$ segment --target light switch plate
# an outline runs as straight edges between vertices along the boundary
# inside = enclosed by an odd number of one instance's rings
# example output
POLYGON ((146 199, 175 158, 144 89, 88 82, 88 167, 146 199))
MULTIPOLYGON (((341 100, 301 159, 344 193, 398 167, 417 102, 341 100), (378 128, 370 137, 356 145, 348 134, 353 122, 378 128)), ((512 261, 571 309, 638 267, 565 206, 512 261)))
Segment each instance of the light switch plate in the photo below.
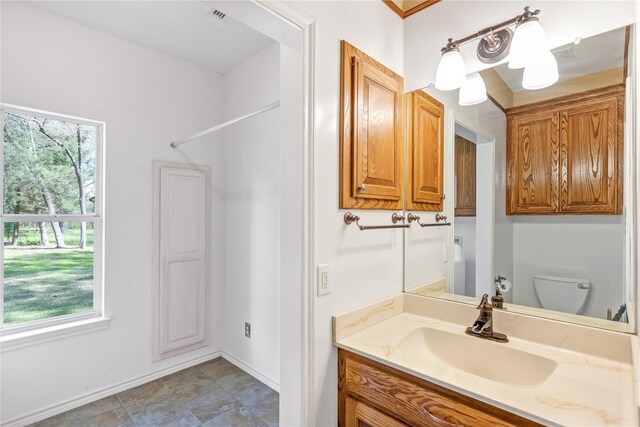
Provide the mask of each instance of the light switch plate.
POLYGON ((317 296, 324 296, 330 294, 330 264, 317 265, 317 296))

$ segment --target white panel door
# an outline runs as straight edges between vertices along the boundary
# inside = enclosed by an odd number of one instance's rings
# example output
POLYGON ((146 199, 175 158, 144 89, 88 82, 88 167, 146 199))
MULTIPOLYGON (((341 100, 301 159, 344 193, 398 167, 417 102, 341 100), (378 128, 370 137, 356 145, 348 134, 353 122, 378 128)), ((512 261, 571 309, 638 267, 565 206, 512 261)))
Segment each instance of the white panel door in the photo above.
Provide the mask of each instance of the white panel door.
POLYGON ((157 276, 158 284, 154 290, 155 320, 157 335, 154 347, 154 355, 157 359, 171 356, 207 345, 207 264, 208 210, 209 203, 208 190, 209 173, 207 168, 183 165, 156 163, 155 183, 156 205, 158 212, 156 218, 157 266, 159 270, 157 276))

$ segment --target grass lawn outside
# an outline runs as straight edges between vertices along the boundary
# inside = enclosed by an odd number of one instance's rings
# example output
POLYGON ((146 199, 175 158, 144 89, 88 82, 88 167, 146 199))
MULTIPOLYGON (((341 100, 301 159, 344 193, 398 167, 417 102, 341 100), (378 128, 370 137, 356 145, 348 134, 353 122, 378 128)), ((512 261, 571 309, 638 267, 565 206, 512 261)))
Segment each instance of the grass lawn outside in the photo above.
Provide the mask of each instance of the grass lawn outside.
MULTIPOLYGON (((93 230, 87 230, 88 247, 83 250, 76 248, 46 248, 31 246, 4 247, 4 325, 21 323, 85 311, 93 310, 93 230)), ((66 246, 77 245, 79 240, 79 230, 71 229, 64 233, 66 246)), ((55 239, 50 235, 50 242, 55 245, 55 239)))
MULTIPOLYGON (((27 228, 21 223, 18 239, 18 247, 27 246, 39 246, 41 241, 39 230, 33 227, 27 228)), ((70 228, 72 229, 63 230, 63 237, 66 247, 76 247, 79 245, 80 237, 80 228, 70 228)), ((90 223, 87 225, 86 246, 91 247, 93 246, 93 241, 94 233, 90 223)), ((52 226, 47 225, 47 233, 50 245, 51 246, 55 247, 56 243, 55 236, 51 227, 52 226)), ((5 233, 4 238, 5 245, 9 243, 12 237, 7 233, 5 233)))

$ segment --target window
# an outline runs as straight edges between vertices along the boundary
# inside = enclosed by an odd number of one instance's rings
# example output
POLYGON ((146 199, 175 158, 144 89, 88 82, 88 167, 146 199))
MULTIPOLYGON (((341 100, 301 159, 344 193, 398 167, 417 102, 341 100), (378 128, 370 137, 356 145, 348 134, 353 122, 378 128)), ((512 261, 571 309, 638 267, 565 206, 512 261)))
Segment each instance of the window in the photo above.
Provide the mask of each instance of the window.
POLYGON ((4 244, 1 259, 0 290, 2 297, 0 321, 4 332, 22 331, 100 316, 102 312, 102 225, 101 220, 102 198, 102 158, 104 123, 11 106, 2 105, 2 202, 0 214, 4 244))

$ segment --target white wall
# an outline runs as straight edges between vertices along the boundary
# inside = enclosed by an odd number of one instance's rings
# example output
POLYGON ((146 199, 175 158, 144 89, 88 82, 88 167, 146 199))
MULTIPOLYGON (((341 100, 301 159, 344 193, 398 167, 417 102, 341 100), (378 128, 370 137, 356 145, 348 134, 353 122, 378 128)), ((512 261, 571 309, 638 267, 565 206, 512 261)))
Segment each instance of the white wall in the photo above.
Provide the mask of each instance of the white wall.
MULTIPOLYGON (((224 352, 269 380, 269 385, 276 388, 279 384, 280 328, 279 322, 280 274, 280 191, 279 187, 280 165, 280 110, 275 109, 227 128, 225 138, 225 162, 228 173, 224 195, 226 203, 226 240, 218 241, 224 249, 226 269, 222 347, 224 352), (244 334, 244 321, 252 324, 252 336, 249 340, 244 334)), ((258 109, 279 99, 280 85, 280 45, 275 43, 224 74, 225 95, 225 118, 229 119, 258 109)))
MULTIPOLYGON (((424 87, 435 80, 435 76, 440 57, 440 48, 446 44, 448 38, 461 38, 497 23, 509 19, 522 12, 525 6, 541 10, 540 21, 547 35, 550 47, 555 48, 572 42, 578 36, 587 37, 634 23, 635 5, 634 0, 608 1, 578 1, 562 0, 532 1, 528 0, 492 1, 461 0, 441 2, 432 6, 425 12, 412 15, 405 20, 405 88, 409 91, 424 87)), ((489 67, 477 60, 475 52, 476 42, 461 47, 461 53, 467 67, 467 73, 489 67)))
POLYGON ((465 256, 465 295, 470 296, 475 296, 476 272, 476 217, 456 217, 453 223, 454 231, 454 238, 461 238, 462 249, 465 256))
MULTIPOLYGON (((476 151, 476 160, 477 164, 476 173, 476 187, 477 191, 476 204, 476 237, 477 241, 476 268, 476 296, 480 297, 484 294, 493 295, 493 275, 494 253, 495 248, 499 242, 494 242, 494 234, 495 226, 494 221, 495 197, 494 172, 496 168, 495 163, 494 134, 488 140, 479 135, 478 139, 485 142, 478 143, 476 151)), ((487 101, 479 108, 480 112, 492 107, 497 110, 491 102, 487 101)), ((484 125, 496 129, 500 129, 499 122, 488 122, 484 125)))
MULTIPOLYGON (((448 256, 454 252, 446 248, 449 243, 450 231, 449 227, 429 227, 425 228, 414 226, 405 230, 404 262, 405 271, 404 282, 405 290, 415 289, 444 279, 449 284, 449 263, 444 261, 445 251, 448 256)), ((422 223, 435 223, 434 214, 426 212, 416 212, 422 223)), ((454 281, 450 281, 451 287, 454 281)))
MULTIPOLYGON (((629 205, 634 204, 634 215, 627 218, 631 231, 631 236, 627 240, 630 250, 630 256, 626 259, 632 268, 630 276, 632 282, 629 286, 631 293, 630 297, 635 304, 636 313, 640 304, 640 289, 638 283, 638 265, 640 265, 640 253, 637 249, 637 244, 640 233, 638 226, 638 213, 640 209, 640 199, 637 195, 637 190, 640 186, 640 174, 638 170, 640 166, 640 150, 634 148, 640 139, 640 127, 638 121, 638 114, 640 110, 640 96, 638 96, 638 69, 640 65, 640 56, 637 49, 640 44, 640 32, 636 25, 632 30, 629 55, 634 59, 629 65, 630 89, 633 99, 627 97, 626 108, 626 116, 631 118, 631 126, 627 128, 630 140, 635 141, 633 145, 625 144, 635 165, 635 174, 625 173, 625 188, 633 188, 634 192, 628 197, 629 205)), ((639 0, 636 4, 635 17, 635 23, 640 22, 640 4, 639 0)), ((635 315, 635 333, 640 334, 640 316, 635 315)), ((640 363, 635 369, 638 379, 640 379, 640 363)))
POLYGON ((514 238, 514 270, 513 293, 514 303, 534 307, 540 307, 533 285, 533 275, 538 273, 589 278, 592 284, 591 296, 587 302, 584 314, 591 317, 606 318, 606 309, 611 307, 614 313, 621 304, 625 303, 623 294, 624 272, 624 218, 620 216, 603 217, 592 216, 550 217, 514 218, 513 234, 514 238))
MULTIPOLYGON (((331 315, 348 309, 402 291, 403 264, 402 259, 402 232, 398 230, 359 231, 353 226, 346 227, 342 219, 345 212, 338 209, 340 40, 344 39, 398 73, 403 74, 403 25, 401 19, 379 1, 358 2, 297 1, 296 5, 316 19, 315 24, 315 182, 315 243, 316 263, 331 263, 331 295, 315 298, 314 308, 315 417, 316 426, 334 426, 337 421, 337 350, 332 346, 331 315)), ((392 213, 388 211, 359 211, 363 223, 388 223, 392 213)))
MULTIPOLYGON (((514 239, 512 217, 506 215, 506 118, 503 112, 493 107, 492 111, 485 114, 483 119, 488 123, 493 123, 496 128, 493 133, 494 137, 494 186, 494 216, 493 277, 500 275, 511 281, 513 280, 513 243, 514 239)), ((514 292, 510 291, 503 295, 506 302, 512 302, 514 292)))
MULTIPOLYGON (((221 120, 222 77, 213 72, 179 61, 15 2, 1 2, 1 46, 2 102, 106 121, 105 268, 106 314, 113 319, 108 329, 79 335, 1 353, 2 423, 29 413, 185 362, 220 351, 221 338, 214 328, 209 329, 210 346, 156 363, 151 362, 151 310, 150 306, 152 259, 152 162, 156 159, 210 165, 212 172, 212 240, 224 239, 224 213, 219 209, 226 168, 223 155, 216 154, 217 146, 206 140, 194 142, 177 151, 169 148, 169 141, 190 135, 221 120)), ((219 324, 222 306, 218 297, 212 292, 208 295, 211 308, 210 326, 219 324)), ((219 282, 222 256, 213 249, 211 255, 213 282, 219 282)))

